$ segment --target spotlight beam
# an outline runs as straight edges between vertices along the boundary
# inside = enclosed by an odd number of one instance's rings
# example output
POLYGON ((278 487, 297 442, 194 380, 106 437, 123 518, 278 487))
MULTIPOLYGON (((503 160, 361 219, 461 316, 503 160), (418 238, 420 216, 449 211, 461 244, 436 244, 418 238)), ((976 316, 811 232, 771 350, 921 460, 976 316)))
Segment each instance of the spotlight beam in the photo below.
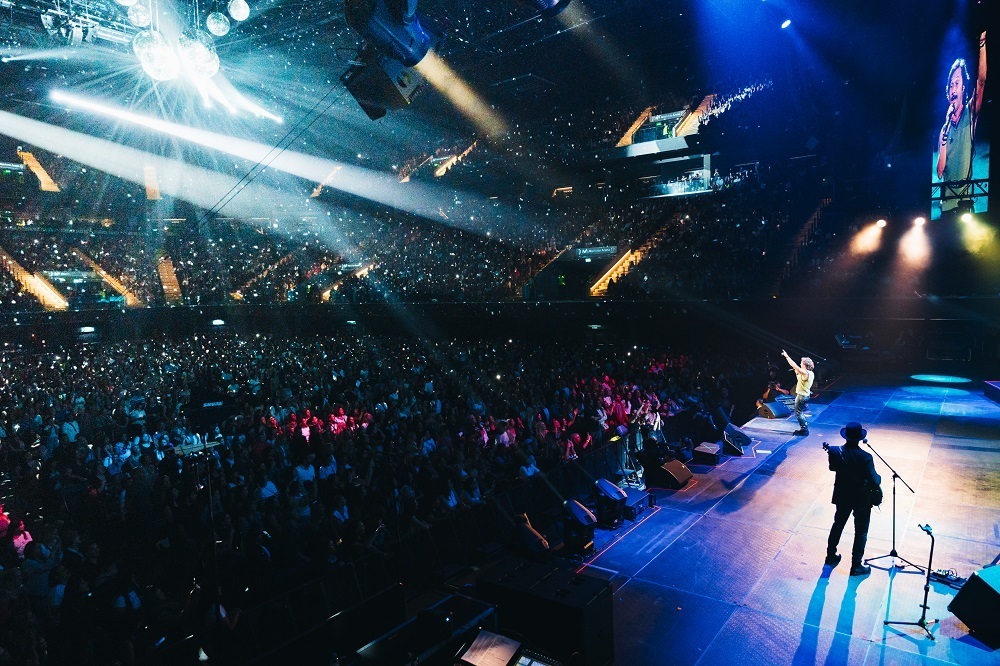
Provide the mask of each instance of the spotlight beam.
POLYGON ((506 122, 462 79, 456 74, 444 60, 433 51, 429 51, 425 57, 415 67, 427 80, 436 89, 450 100, 466 118, 472 122, 492 140, 499 140, 509 131, 506 122))
POLYGON ((578 36, 581 44, 608 73, 626 85, 633 99, 642 99, 642 91, 637 83, 642 77, 637 76, 626 54, 605 34, 600 31, 595 23, 596 19, 581 2, 577 1, 570 5, 556 17, 566 30, 578 29, 582 34, 578 36))
MULTIPOLYGON (((218 203, 220 194, 231 190, 238 181, 234 177, 74 131, 0 110, 0 133, 117 177, 145 188, 145 167, 152 166, 159 175, 159 187, 161 192, 208 210, 218 203)), ((277 189, 254 183, 245 185, 241 188, 254 196, 230 201, 225 208, 227 215, 243 219, 261 216, 263 210, 269 215, 281 210, 297 211, 307 206, 307 198, 291 196, 277 189)), ((324 239, 339 252, 353 259, 357 254, 352 243, 346 239, 334 225, 329 225, 323 231, 333 237, 324 239)))
POLYGON ((122 65, 128 64, 128 60, 119 51, 90 45, 73 47, 63 47, 47 49, 14 49, 4 52, 0 56, 0 62, 6 63, 20 61, 48 61, 52 60, 71 61, 98 62, 106 64, 109 60, 116 61, 122 65))
POLYGON ((903 235, 899 242, 899 256, 905 266, 911 269, 924 269, 929 265, 931 252, 930 243, 922 224, 915 224, 912 228, 903 235))
POLYGON ((340 191, 433 220, 479 233, 482 228, 461 216, 448 216, 445 211, 453 207, 456 195, 472 204, 472 208, 484 208, 492 204, 478 197, 419 183, 400 184, 396 176, 315 156, 288 150, 274 154, 277 149, 269 145, 189 127, 133 113, 60 91, 54 91, 50 97, 58 103, 120 119, 256 163, 317 183, 321 182, 340 191))
POLYGON ((869 225, 858 232, 851 241, 851 254, 856 255, 867 255, 876 251, 880 248, 882 240, 883 228, 877 222, 869 225))

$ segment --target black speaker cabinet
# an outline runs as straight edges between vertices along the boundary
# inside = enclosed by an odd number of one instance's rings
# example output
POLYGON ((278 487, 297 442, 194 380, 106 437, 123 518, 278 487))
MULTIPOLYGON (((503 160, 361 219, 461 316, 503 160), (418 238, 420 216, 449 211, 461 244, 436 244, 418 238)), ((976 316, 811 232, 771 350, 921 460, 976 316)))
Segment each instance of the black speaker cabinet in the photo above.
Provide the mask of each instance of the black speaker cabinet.
POLYGON ((949 605, 948 610, 969 627, 971 635, 993 648, 1000 647, 1000 566, 993 565, 972 574, 949 605))
POLYGON ((656 487, 676 490, 684 487, 693 476, 688 467, 682 462, 678 460, 672 460, 665 463, 660 467, 655 467, 647 470, 645 480, 647 487, 656 487))
POLYGON ((739 428, 730 423, 725 429, 723 437, 723 450, 725 454, 736 456, 743 456, 743 447, 747 447, 751 445, 751 438, 739 428))
POLYGON ((791 412, 784 403, 776 401, 762 403, 758 409, 758 415, 767 419, 784 418, 789 416, 791 412))
POLYGON ((718 465, 720 461, 721 453, 720 455, 721 447, 718 443, 703 442, 693 450, 693 463, 704 465, 718 465))
MULTIPOLYGON (((500 564, 499 576, 488 570, 477 581, 477 596, 497 604, 500 631, 524 637, 525 641, 563 662, 571 661, 589 666, 604 666, 614 662, 614 647, 613 596, 610 582, 569 569, 554 571, 530 584, 530 576, 516 575, 511 578, 511 567, 500 564)), ((531 570, 526 567, 513 567, 523 574, 531 570)))
POLYGON ((477 597, 500 606, 510 603, 512 591, 525 591, 536 585, 541 581, 553 575, 560 570, 559 564, 536 562, 518 558, 509 558, 482 572, 479 576, 476 583, 477 597))

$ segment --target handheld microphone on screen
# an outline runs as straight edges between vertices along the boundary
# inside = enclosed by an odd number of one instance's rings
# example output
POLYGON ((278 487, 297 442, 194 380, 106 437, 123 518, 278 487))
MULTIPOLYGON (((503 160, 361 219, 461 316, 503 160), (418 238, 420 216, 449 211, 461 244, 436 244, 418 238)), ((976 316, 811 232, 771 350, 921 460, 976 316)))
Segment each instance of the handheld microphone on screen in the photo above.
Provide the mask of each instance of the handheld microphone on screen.
POLYGON ((930 525, 929 524, 923 525, 919 525, 918 523, 918 525, 922 531, 926 532, 928 535, 932 535, 932 529, 930 525))
POLYGON ((947 111, 944 124, 942 128, 942 133, 945 139, 949 136, 952 124, 952 117, 956 109, 956 106, 954 102, 952 102, 949 107, 947 111))

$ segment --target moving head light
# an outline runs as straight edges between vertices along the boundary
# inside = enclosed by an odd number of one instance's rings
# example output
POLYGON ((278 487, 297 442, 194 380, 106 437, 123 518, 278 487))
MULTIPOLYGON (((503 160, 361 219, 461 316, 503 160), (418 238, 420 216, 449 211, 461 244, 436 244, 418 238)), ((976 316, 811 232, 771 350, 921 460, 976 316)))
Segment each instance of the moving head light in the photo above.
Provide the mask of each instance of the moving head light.
POLYGON ((400 62, 407 67, 413 67, 422 60, 432 45, 432 36, 422 25, 419 17, 416 13, 417 0, 345 0, 345 13, 348 24, 382 54, 400 62))

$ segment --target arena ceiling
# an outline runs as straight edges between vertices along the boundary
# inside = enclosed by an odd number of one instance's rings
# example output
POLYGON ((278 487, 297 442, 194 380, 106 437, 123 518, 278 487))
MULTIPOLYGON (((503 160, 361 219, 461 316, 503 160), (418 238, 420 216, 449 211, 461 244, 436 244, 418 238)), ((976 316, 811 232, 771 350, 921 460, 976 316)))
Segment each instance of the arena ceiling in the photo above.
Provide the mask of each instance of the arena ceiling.
MULTIPOLYGON (((504 119, 513 136, 524 119, 560 122, 563 113, 637 107, 663 99, 732 91, 766 80, 780 81, 779 108, 761 124, 796 123, 801 133, 822 133, 817 125, 828 120, 837 132, 861 113, 867 127, 892 132, 899 123, 901 106, 921 61, 914 53, 934 17, 901 0, 876 5, 852 0, 834 6, 815 0, 575 0, 560 16, 542 21, 528 4, 515 0, 421 0, 417 11, 445 37, 437 51, 482 102, 504 119), (793 22, 787 31, 779 27, 787 18, 793 22)), ((183 80, 156 82, 146 76, 132 50, 127 8, 111 0, 0 0, 0 111, 153 153, 238 172, 244 167, 230 155, 205 160, 176 137, 136 129, 130 122, 90 114, 53 100, 53 89, 68 92, 113 108, 264 145, 279 145, 295 127, 294 150, 385 171, 437 146, 463 143, 482 131, 454 102, 431 88, 421 93, 411 106, 372 123, 339 82, 341 74, 355 61, 362 39, 347 25, 342 2, 302 2, 298 0, 260 0, 251 4, 249 18, 215 41, 222 76, 230 87, 264 114, 236 112, 216 103, 207 109, 205 96, 183 80), (41 15, 55 11, 88 19, 104 28, 88 41, 43 25, 41 15)), ((173 7, 182 24, 195 24, 222 4, 181 2, 173 7)), ((19 139, 0 136, 0 160, 9 158, 19 139)), ((944 3, 925 2, 929 10, 944 3)))

